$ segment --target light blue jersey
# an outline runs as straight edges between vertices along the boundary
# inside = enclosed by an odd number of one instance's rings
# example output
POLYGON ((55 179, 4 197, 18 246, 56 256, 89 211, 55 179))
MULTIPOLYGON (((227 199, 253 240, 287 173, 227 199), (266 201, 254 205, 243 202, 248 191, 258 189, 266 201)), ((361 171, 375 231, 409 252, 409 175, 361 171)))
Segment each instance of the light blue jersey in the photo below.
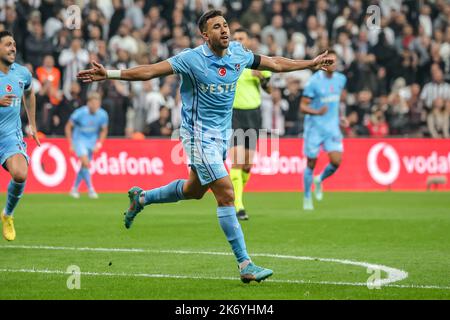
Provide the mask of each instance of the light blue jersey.
POLYGON ((231 41, 225 56, 221 57, 214 55, 206 43, 193 49, 187 49, 168 60, 176 74, 181 76, 182 119, 181 132, 181 137, 185 151, 189 157, 191 166, 196 170, 203 185, 224 177, 228 174, 223 163, 226 157, 231 130, 232 108, 238 79, 245 68, 251 68, 254 63, 255 57, 251 51, 244 49, 239 42, 231 41))
POLYGON ((31 89, 31 84, 32 76, 28 69, 14 62, 10 67, 9 73, 5 74, 0 71, 0 96, 2 97, 8 94, 12 94, 16 96, 11 105, 4 107, 0 107, 0 164, 4 165, 5 161, 14 154, 23 154, 28 161, 28 157, 26 154, 26 145, 23 140, 22 127, 20 116, 22 97, 25 90, 31 89))
POLYGON ((226 131, 231 128, 232 109, 236 88, 237 81, 245 68, 250 68, 254 61, 254 53, 243 48, 239 42, 231 41, 225 57, 218 57, 212 52, 206 43, 193 49, 187 49, 168 60, 176 74, 180 74, 182 81, 181 86, 182 110, 182 127, 192 133, 199 131, 204 135, 227 139, 226 131))
POLYGON ((108 126, 108 114, 102 107, 92 114, 87 106, 82 106, 73 112, 69 121, 71 121, 73 125, 73 129, 72 138, 73 146, 77 156, 92 156, 92 152, 95 147, 96 142, 102 129, 108 126))
POLYGON ((346 77, 342 74, 338 72, 333 72, 332 77, 328 78, 326 72, 322 71, 318 71, 308 81, 303 92, 303 96, 311 99, 310 107, 317 110, 324 106, 328 107, 327 113, 320 115, 306 115, 304 122, 304 152, 308 158, 317 158, 321 144, 326 152, 335 151, 343 152, 342 139, 342 135, 339 124, 340 120, 339 112, 341 95, 346 83, 346 77))

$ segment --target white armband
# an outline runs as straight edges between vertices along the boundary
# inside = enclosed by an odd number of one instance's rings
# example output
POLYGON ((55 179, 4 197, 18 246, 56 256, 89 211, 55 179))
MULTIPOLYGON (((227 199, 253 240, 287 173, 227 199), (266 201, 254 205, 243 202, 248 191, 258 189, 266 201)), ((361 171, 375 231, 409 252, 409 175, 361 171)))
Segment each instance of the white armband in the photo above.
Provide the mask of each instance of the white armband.
POLYGON ((120 79, 121 77, 121 70, 108 70, 106 71, 107 75, 107 78, 110 79, 120 79))

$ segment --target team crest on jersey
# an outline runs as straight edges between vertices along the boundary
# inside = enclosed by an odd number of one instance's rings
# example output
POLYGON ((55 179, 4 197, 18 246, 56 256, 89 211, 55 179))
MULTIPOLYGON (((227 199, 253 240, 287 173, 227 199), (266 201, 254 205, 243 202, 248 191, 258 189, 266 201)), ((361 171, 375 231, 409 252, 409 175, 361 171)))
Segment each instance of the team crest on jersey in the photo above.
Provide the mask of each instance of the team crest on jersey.
POLYGON ((6 86, 6 91, 8 92, 12 92, 13 89, 11 85, 9 84, 7 85, 6 86))
POLYGON ((20 89, 23 89, 24 87, 24 82, 23 81, 19 81, 19 85, 20 89))
POLYGON ((235 69, 238 73, 240 70, 240 64, 235 64, 235 69))
POLYGON ((224 67, 220 67, 218 70, 218 74, 222 77, 224 77, 226 74, 226 68, 224 67))

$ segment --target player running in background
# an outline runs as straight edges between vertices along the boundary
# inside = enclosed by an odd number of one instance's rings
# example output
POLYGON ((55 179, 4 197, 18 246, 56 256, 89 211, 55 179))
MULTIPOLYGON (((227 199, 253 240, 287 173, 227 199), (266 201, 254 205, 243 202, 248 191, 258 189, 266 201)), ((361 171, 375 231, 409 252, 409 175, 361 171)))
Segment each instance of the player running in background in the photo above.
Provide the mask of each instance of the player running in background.
POLYGON ((14 226, 13 216, 14 210, 23 194, 27 177, 29 159, 26 153, 26 144, 23 140, 22 125, 20 116, 21 106, 21 102, 25 101, 24 97, 28 98, 30 103, 28 109, 26 105, 25 106, 29 122, 29 129, 32 136, 38 145, 40 145, 38 138, 36 137, 35 106, 35 96, 31 84, 32 77, 27 68, 15 63, 16 53, 16 45, 12 33, 3 30, 0 34, 0 162, 4 169, 8 171, 11 177, 7 190, 7 200, 6 205, 1 214, 1 219, 3 227, 3 236, 6 240, 11 241, 15 239, 16 233, 14 226))
POLYGON ((106 111, 101 108, 101 97, 99 93, 95 92, 89 92, 87 99, 87 105, 79 108, 73 112, 65 128, 65 133, 71 149, 75 152, 81 163, 80 169, 77 175, 73 186, 71 190, 70 195, 75 198, 81 197, 78 191, 80 183, 84 180, 88 189, 88 196, 93 199, 97 199, 98 197, 93 185, 89 169, 90 163, 93 153, 97 152, 102 146, 108 132, 108 115, 106 111))
MULTIPOLYGON (((230 172, 230 177, 234 188, 235 198, 235 206, 238 219, 243 220, 247 220, 248 216, 244 207, 243 200, 243 191, 250 177, 250 173, 253 163, 254 154, 257 144, 258 132, 261 127, 261 96, 260 87, 270 93, 269 83, 271 72, 245 69, 239 78, 237 85, 233 107, 232 127, 234 132, 231 142, 232 146, 230 150, 230 154, 232 165, 230 172)), ((233 35, 234 40, 240 42, 244 48, 250 47, 250 39, 248 31, 242 28, 238 28, 233 35)))
POLYGON ((259 69, 281 72, 291 71, 308 68, 319 68, 333 63, 334 61, 322 55, 313 60, 300 61, 277 57, 272 58, 255 54, 243 48, 239 42, 230 42, 230 32, 227 22, 220 11, 212 10, 203 14, 199 20, 199 28, 205 43, 193 49, 188 49, 169 59, 152 65, 145 65, 123 70, 108 70, 94 61, 92 69, 81 71, 77 77, 85 82, 97 81, 106 79, 137 80, 143 81, 176 73, 181 76, 182 120, 180 134, 184 149, 190 160, 191 171, 188 180, 176 180, 165 186, 147 191, 135 186, 129 190, 130 205, 125 214, 125 227, 129 228, 137 214, 147 205, 159 203, 167 203, 190 199, 201 199, 208 189, 212 190, 217 202, 217 214, 221 228, 230 244, 239 266, 241 281, 246 282, 263 280, 273 274, 272 270, 256 266, 251 260, 247 252, 243 234, 235 210, 233 185, 224 164, 231 130, 232 107, 237 81, 244 68, 259 69))
MULTIPOLYGON (((340 126, 346 126, 347 122, 344 112, 340 107, 340 103, 343 99, 345 92, 346 77, 341 73, 336 71, 336 64, 326 67, 327 71, 320 70, 313 75, 305 86, 301 103, 301 111, 306 114, 304 122, 304 154, 307 158, 307 166, 304 173, 304 197, 303 206, 304 210, 314 210, 311 194, 311 186, 313 182, 315 186, 314 195, 319 202, 323 199, 323 191, 322 182, 335 173, 341 163, 343 150, 342 135, 340 126), (320 175, 313 177, 313 171, 316 165, 317 159, 321 145, 328 154, 330 162, 320 175)), ((336 60, 337 56, 335 52, 330 49, 327 56, 336 60)))

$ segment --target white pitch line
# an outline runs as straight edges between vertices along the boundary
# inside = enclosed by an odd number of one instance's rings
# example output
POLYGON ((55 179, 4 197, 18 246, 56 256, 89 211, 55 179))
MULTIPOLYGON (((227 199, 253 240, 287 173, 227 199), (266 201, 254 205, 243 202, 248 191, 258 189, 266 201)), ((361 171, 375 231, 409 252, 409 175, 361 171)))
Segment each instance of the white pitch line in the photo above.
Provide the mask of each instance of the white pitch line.
MULTIPOLYGON (((75 274, 82 276, 95 276, 118 277, 131 277, 154 278, 182 279, 195 280, 230 280, 235 281, 239 278, 229 277, 213 277, 189 275, 153 274, 140 273, 136 274, 101 272, 80 272, 75 274)), ((361 282, 344 282, 322 281, 298 280, 283 280, 269 279, 265 282, 276 283, 298 284, 317 285, 355 286, 367 286, 367 283, 361 282)), ((11 273, 29 273, 46 274, 69 275, 75 275, 73 273, 60 270, 36 269, 0 269, 0 272, 11 273)), ((382 286, 384 287, 404 288, 413 289, 431 289, 450 290, 450 287, 427 285, 401 285, 390 284, 382 286)))
MULTIPOLYGON (((430 285, 394 285, 393 283, 406 279, 409 275, 406 271, 382 265, 343 259, 312 257, 273 254, 255 253, 251 256, 269 257, 271 258, 297 260, 316 261, 338 263, 348 265, 360 266, 365 268, 369 268, 373 270, 380 270, 386 272, 387 278, 374 281, 371 286, 384 286, 404 288, 444 289, 448 290, 450 287, 430 285)), ((101 248, 79 247, 50 246, 34 245, 1 245, 0 249, 24 249, 47 250, 80 251, 103 252, 131 252, 129 253, 183 254, 220 255, 225 256, 233 255, 231 253, 225 252, 193 251, 179 250, 158 250, 134 248, 101 248)), ((355 282, 337 282, 321 281, 313 282, 305 280, 269 280, 273 282, 309 284, 325 284, 344 285, 367 286, 367 283, 355 282)), ((233 278, 213 278, 203 277, 199 279, 236 280, 233 278)), ((178 277, 174 275, 167 275, 167 277, 178 277)), ((188 279, 196 279, 191 277, 188 279)))

